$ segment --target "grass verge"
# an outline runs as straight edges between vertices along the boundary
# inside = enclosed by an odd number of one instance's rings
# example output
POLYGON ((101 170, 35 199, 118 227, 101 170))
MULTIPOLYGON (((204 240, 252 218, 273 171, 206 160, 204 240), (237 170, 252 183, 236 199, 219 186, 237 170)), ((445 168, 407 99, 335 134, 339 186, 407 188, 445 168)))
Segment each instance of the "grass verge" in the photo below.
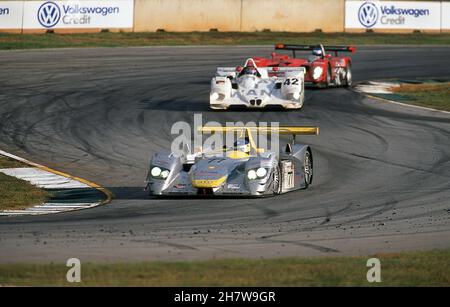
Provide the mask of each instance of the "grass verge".
POLYGON ((381 260, 381 283, 369 283, 366 278, 368 257, 334 257, 312 258, 291 258, 264 260, 236 259, 199 261, 193 262, 154 262, 103 264, 81 263, 81 284, 71 284, 66 281, 66 273, 68 269, 64 264, 0 264, 0 285, 31 286, 66 286, 70 285, 89 286, 450 286, 450 250, 436 250, 423 252, 374 255, 381 260))
MULTIPOLYGON (((0 210, 14 210, 23 209, 38 204, 42 203, 49 199, 50 193, 33 185, 25 181, 0 173, 0 210)), ((4 156, 0 156, 0 168, 12 168, 27 167, 27 165, 4 156)))
POLYGON ((13 168, 28 167, 27 165, 23 163, 8 157, 0 155, 0 169, 3 168, 13 168))
POLYGON ((407 100, 406 102, 417 105, 443 110, 450 111, 450 81, 445 83, 432 83, 410 84, 402 84, 398 87, 393 87, 391 90, 396 94, 400 95, 407 100))
POLYGON ((153 32, 119 33, 106 32, 108 33, 65 34, 14 34, 0 33, 0 49, 58 48, 65 47, 99 47, 152 46, 165 45, 170 46, 179 45, 271 45, 278 42, 294 44, 314 44, 318 43, 329 44, 380 45, 398 44, 419 45, 425 44, 440 45, 450 45, 450 33, 430 34, 421 33, 405 34, 357 33, 319 33, 265 32, 153 32))

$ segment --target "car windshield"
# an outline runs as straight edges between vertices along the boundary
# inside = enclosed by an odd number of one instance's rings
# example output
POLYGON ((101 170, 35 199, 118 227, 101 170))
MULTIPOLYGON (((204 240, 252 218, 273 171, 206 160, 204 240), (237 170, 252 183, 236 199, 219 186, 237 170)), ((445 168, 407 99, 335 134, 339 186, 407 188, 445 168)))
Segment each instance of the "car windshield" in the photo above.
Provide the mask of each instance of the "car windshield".
POLYGON ((308 57, 308 61, 311 62, 312 62, 318 59, 320 57, 313 55, 309 55, 308 57))
POLYGON ((246 67, 240 72, 239 77, 248 76, 255 76, 260 77, 260 75, 258 71, 255 67, 246 67))

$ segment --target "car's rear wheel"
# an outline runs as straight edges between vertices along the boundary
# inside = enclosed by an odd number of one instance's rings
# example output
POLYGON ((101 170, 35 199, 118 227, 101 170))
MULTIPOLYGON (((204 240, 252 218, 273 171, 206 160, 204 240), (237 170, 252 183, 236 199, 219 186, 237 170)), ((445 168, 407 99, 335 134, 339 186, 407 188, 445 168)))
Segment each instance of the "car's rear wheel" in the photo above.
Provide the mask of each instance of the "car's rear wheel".
POLYGON ((346 69, 345 79, 344 82, 344 86, 346 87, 350 87, 352 84, 352 74, 351 65, 349 64, 346 69))
POLYGON ((307 150, 304 157, 304 178, 305 188, 306 188, 312 183, 313 173, 313 165, 312 154, 310 150, 307 150))

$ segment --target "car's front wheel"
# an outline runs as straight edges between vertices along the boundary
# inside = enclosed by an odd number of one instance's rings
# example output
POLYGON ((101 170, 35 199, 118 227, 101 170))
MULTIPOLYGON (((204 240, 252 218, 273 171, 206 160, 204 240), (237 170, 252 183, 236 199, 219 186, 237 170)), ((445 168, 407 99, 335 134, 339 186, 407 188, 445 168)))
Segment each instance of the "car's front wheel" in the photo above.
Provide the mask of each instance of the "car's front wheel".
POLYGON ((274 172, 273 175, 273 181, 272 190, 274 195, 278 195, 281 194, 282 189, 282 185, 281 181, 282 177, 281 176, 281 172, 279 167, 277 167, 274 172))
POLYGON ((301 95, 300 99, 301 105, 300 109, 301 108, 302 108, 304 104, 305 98, 305 84, 306 83, 302 82, 301 95))
POLYGON ((325 87, 327 88, 331 87, 332 82, 331 77, 331 69, 328 65, 327 71, 326 82, 325 87))
POLYGON ((352 84, 352 74, 351 65, 349 64, 346 69, 345 79, 344 82, 344 86, 346 87, 350 87, 352 84))
POLYGON ((313 165, 312 154, 310 150, 307 150, 304 157, 303 170, 304 168, 304 180, 305 188, 306 188, 312 183, 313 173, 313 165))

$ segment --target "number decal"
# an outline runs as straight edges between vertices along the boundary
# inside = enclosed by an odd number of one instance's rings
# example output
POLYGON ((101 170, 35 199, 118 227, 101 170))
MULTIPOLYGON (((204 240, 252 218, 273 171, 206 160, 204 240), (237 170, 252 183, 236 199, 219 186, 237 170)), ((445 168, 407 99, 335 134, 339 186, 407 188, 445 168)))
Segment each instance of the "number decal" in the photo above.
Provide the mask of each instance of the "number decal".
POLYGON ((299 79, 297 78, 293 78, 289 79, 289 78, 285 80, 284 85, 298 85, 299 83, 299 79))

